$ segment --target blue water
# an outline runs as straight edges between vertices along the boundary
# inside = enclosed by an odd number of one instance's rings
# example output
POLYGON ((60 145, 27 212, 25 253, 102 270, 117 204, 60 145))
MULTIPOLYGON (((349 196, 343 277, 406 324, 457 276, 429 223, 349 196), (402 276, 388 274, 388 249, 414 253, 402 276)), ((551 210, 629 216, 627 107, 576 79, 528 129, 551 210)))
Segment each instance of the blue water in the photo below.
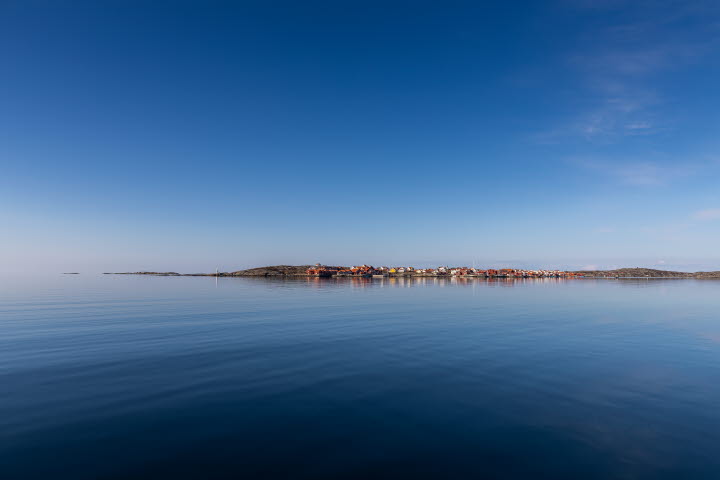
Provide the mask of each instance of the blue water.
POLYGON ((381 478, 718 479, 720 468, 720 282, 684 280, 541 280, 507 281, 278 279, 71 275, 40 277, 5 277, 0 280, 0 479, 220 478, 381 478))

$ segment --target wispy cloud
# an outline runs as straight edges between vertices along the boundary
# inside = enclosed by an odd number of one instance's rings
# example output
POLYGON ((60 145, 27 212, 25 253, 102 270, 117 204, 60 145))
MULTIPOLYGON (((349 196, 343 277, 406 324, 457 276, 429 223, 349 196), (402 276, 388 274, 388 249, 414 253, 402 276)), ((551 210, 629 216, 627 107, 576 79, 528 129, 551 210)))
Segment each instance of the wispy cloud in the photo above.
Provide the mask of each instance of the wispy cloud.
POLYGON ((679 173, 688 173, 684 172, 679 172, 675 169, 664 168, 650 162, 612 166, 608 172, 619 178, 624 182, 631 185, 661 185, 666 184, 667 180, 675 176, 679 173))
POLYGON ((569 161, 575 165, 591 170, 613 179, 622 184, 633 186, 661 186, 666 185, 673 180, 694 175, 702 168, 696 164, 667 165, 651 161, 639 161, 631 159, 611 160, 591 158, 574 158, 569 161))
POLYGON ((568 64, 583 78, 585 95, 592 99, 572 121, 538 137, 540 141, 561 137, 577 136, 589 141, 615 142, 625 137, 654 135, 671 129, 674 121, 662 115, 661 108, 668 94, 657 87, 657 78, 661 73, 682 68, 697 62, 720 46, 720 2, 705 0, 567 0, 565 4, 592 20, 589 24, 597 26, 588 29, 584 38, 578 39, 576 50, 568 54, 568 64))
POLYGON ((659 98, 649 91, 632 93, 626 92, 603 95, 602 99, 596 102, 594 107, 579 115, 567 124, 539 133, 533 137, 534 141, 545 144, 552 144, 569 137, 579 137, 595 143, 602 143, 613 142, 621 138, 652 135, 669 130, 670 122, 660 120, 652 111, 652 107, 660 103, 659 98))
POLYGON ((640 122, 635 122, 624 125, 625 130, 631 132, 638 132, 639 135, 643 132, 649 131, 653 129, 653 125, 645 120, 640 122))
POLYGON ((610 97, 604 100, 593 110, 576 119, 574 130, 578 132, 587 140, 612 140, 618 137, 629 136, 652 135, 668 129, 666 124, 659 123, 649 109, 655 102, 636 98, 614 97, 610 97))
POLYGON ((692 216, 694 219, 702 221, 720 220, 720 208, 710 208, 695 212, 692 216))

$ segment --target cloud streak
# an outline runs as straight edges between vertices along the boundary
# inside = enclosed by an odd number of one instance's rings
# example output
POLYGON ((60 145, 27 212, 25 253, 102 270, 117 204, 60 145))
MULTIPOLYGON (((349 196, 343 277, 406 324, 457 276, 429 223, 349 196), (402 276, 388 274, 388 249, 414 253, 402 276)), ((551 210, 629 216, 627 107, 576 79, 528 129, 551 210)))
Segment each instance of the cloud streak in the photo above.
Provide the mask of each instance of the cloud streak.
POLYGON ((720 208, 710 208, 695 212, 692 216, 693 219, 703 221, 707 221, 720 220, 720 208))
POLYGON ((673 121, 661 115, 660 107, 668 101, 666 94, 658 89, 657 77, 664 72, 681 69, 694 64, 720 46, 720 3, 705 1, 685 1, 576 0, 566 3, 591 19, 597 27, 589 29, 584 38, 578 39, 576 50, 568 55, 568 63, 584 80, 584 95, 595 99, 570 124, 538 137, 581 137, 587 141, 615 142, 627 137, 654 135, 671 129, 673 121))
POLYGON ((588 158, 577 158, 569 160, 575 165, 594 171, 625 185, 642 187, 655 186, 663 186, 678 178, 690 177, 698 173, 701 167, 695 164, 667 165, 651 161, 639 161, 631 159, 611 160, 588 158))

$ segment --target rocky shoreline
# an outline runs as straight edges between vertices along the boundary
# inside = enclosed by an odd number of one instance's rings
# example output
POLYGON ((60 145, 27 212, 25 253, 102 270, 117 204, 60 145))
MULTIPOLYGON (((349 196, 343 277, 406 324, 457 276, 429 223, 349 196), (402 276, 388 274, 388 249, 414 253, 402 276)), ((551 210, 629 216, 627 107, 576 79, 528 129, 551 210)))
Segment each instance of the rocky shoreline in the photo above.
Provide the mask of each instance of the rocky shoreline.
POLYGON ((683 278, 706 279, 720 279, 720 271, 698 272, 681 272, 642 268, 621 268, 621 269, 602 271, 603 270, 593 271, 582 271, 574 272, 582 275, 586 278, 683 278))
POLYGON ((297 266, 285 265, 279 265, 277 266, 268 266, 230 272, 206 273, 188 273, 166 272, 141 271, 137 272, 106 272, 105 275, 140 275, 163 276, 209 276, 213 277, 217 276, 222 277, 251 276, 309 276, 306 271, 312 265, 301 265, 297 266))
MULTIPOLYGON (((199 276, 222 277, 307 277, 312 276, 306 272, 312 265, 278 265, 274 266, 259 267, 231 272, 207 273, 188 273, 143 271, 137 272, 107 272, 106 275, 140 275, 163 276, 199 276)), ((698 279, 720 279, 720 271, 700 272, 681 272, 642 268, 623 268, 612 270, 580 271, 569 272, 580 278, 675 278, 698 279)), ((389 277, 437 277, 437 275, 419 274, 412 272, 404 273, 390 273, 389 277)), ((346 269, 349 267, 336 267, 340 269, 346 269)))

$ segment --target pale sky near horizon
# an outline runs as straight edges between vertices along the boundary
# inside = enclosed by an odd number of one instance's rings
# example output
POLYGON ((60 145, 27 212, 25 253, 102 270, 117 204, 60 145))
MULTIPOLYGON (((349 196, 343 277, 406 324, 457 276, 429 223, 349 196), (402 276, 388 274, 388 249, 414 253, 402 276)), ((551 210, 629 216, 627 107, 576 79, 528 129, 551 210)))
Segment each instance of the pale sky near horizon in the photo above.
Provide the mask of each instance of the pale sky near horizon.
POLYGON ((544 2, 380 2, 16 1, 0 4, 0 273, 32 270, 93 272, 142 270, 211 271, 281 263, 472 264, 567 268, 633 266, 695 270, 720 270, 720 1, 560 0, 544 2))

